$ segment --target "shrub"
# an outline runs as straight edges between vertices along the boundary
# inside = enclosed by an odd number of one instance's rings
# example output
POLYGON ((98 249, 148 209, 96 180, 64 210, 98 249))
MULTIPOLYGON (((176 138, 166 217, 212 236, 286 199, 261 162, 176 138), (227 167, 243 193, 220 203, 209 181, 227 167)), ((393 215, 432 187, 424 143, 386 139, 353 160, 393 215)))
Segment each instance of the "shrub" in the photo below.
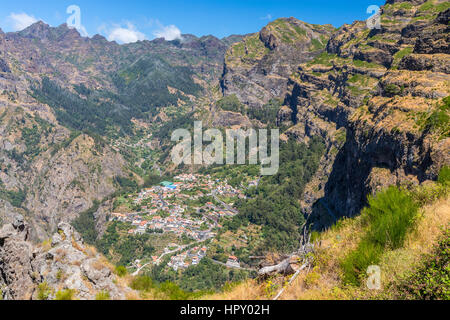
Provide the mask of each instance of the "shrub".
POLYGON ((149 291, 154 288, 153 280, 150 277, 146 276, 140 276, 135 278, 134 278, 131 283, 130 287, 135 290, 148 292, 149 291))
POLYGON ((397 95, 399 95, 402 91, 402 89, 398 86, 394 84, 388 84, 385 88, 385 93, 390 97, 397 95))
POLYGON ((450 183, 450 166, 443 166, 440 171, 438 177, 438 182, 441 184, 445 185, 450 183))
POLYGON ((237 97, 237 96, 233 94, 233 95, 226 96, 217 102, 217 106, 223 110, 226 111, 236 112, 241 113, 245 113, 245 107, 240 101, 237 97))
POLYGON ((38 292, 37 296, 39 300, 48 300, 49 297, 51 293, 51 290, 46 282, 42 282, 44 283, 39 284, 38 288, 38 292))
POLYGON ((450 275, 449 263, 450 259, 450 229, 447 229, 435 249, 433 253, 425 257, 425 261, 413 274, 408 276, 398 285, 399 293, 401 299, 430 300, 450 300, 450 281, 449 283, 450 275))
POLYGON ((56 297, 55 300, 74 300, 75 290, 70 289, 66 289, 66 290, 59 291, 56 293, 56 297))
POLYGON ((109 292, 105 291, 100 291, 102 292, 97 293, 96 298, 96 300, 110 300, 110 296, 109 292))
POLYGON ((438 134, 440 139, 450 137, 450 95, 442 100, 442 103, 437 105, 437 106, 431 113, 427 112, 421 113, 418 122, 420 129, 425 131, 432 132, 438 134))
POLYGON ((187 300, 193 297, 192 296, 191 294, 182 290, 179 286, 172 282, 168 281, 165 282, 160 285, 158 292, 170 299, 171 300, 187 300))
POLYGON ((119 277, 123 277, 127 275, 127 271, 126 267, 122 266, 117 266, 116 265, 115 272, 119 277))
POLYGON ((368 206, 362 210, 362 220, 364 225, 367 226, 367 232, 356 249, 348 254, 344 259, 341 264, 344 274, 344 282, 355 285, 359 285, 367 267, 378 262, 380 257, 386 249, 396 249, 402 246, 409 230, 413 227, 415 219, 418 213, 419 205, 408 191, 392 186, 387 189, 379 193, 375 196, 368 196, 368 206))
POLYGON ((402 246, 408 230, 409 230, 419 209, 417 203, 412 199, 411 194, 407 191, 392 186, 374 197, 370 195, 368 202, 369 206, 363 210, 363 215, 370 227, 368 238, 372 243, 377 243, 383 247, 387 246, 392 249, 396 249, 402 246))

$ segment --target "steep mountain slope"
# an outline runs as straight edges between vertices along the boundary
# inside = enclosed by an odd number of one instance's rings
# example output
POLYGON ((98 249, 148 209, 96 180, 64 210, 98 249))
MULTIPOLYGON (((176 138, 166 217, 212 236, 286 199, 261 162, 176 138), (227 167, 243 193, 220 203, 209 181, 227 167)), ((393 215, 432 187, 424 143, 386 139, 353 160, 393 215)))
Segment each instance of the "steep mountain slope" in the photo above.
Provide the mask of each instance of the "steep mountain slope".
POLYGON ((449 95, 449 85, 450 76, 448 72, 449 56, 448 36, 449 6, 447 1, 417 1, 413 3, 400 1, 389 1, 382 9, 382 29, 369 30, 364 22, 356 22, 351 25, 344 25, 330 38, 326 51, 308 63, 301 65, 296 73, 290 78, 289 91, 285 102, 288 106, 280 111, 278 120, 280 124, 294 125, 285 133, 302 141, 316 135, 324 137, 329 143, 328 155, 323 159, 323 164, 305 197, 307 207, 319 198, 314 207, 316 227, 332 222, 336 217, 356 215, 364 203, 367 195, 391 184, 416 184, 436 177, 441 167, 450 162, 450 143, 448 129, 448 100, 442 100, 449 95))
POLYGON ((270 23, 259 32, 245 37, 242 41, 232 45, 226 56, 222 86, 223 95, 235 95, 245 104, 253 108, 261 108, 273 98, 278 98, 286 94, 288 77, 295 71, 298 64, 310 60, 324 49, 329 38, 334 29, 331 25, 312 25, 293 18, 282 18, 270 23))
POLYGON ((224 56, 229 44, 240 39, 240 35, 220 40, 211 36, 199 38, 191 35, 183 35, 183 40, 167 41, 163 39, 119 45, 98 35, 91 38, 84 38, 75 30, 64 25, 54 28, 42 22, 38 22, 22 31, 4 34, 0 29, 0 165, 0 198, 3 204, 0 210, 0 223, 9 223, 16 212, 21 212, 32 226, 33 237, 43 239, 54 231, 60 221, 70 222, 82 212, 93 206, 94 200, 103 200, 121 188, 115 177, 137 178, 130 170, 131 164, 124 157, 124 153, 115 143, 118 138, 133 136, 139 128, 164 119, 160 112, 167 107, 189 109, 194 107, 194 103, 221 75, 224 56))
POLYGON ((80 299, 84 300, 105 299, 124 300, 128 294, 132 294, 132 290, 119 285, 116 276, 112 273, 111 266, 92 248, 86 246, 80 236, 69 224, 63 223, 59 224, 58 231, 45 245, 35 245, 30 242, 30 226, 24 222, 23 217, 18 214, 12 224, 7 224, 0 229, 0 283, 0 299, 11 300, 65 300, 80 299))

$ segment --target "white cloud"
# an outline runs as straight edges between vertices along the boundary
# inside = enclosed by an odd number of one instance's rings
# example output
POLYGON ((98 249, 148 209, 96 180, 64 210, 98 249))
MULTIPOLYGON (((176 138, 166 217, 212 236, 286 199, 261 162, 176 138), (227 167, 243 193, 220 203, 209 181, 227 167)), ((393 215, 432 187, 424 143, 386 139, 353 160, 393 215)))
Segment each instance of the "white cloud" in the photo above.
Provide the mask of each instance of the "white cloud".
MULTIPOLYGON (((140 40, 145 40, 146 36, 142 32, 138 31, 134 25, 128 22, 127 24, 126 22, 126 27, 116 25, 115 27, 105 33, 107 33, 107 39, 110 41, 116 41, 119 43, 131 43, 136 42, 140 40)), ((100 28, 105 28, 104 26, 100 28)))
POLYGON ((12 13, 8 16, 8 20, 10 21, 13 31, 20 31, 37 22, 38 20, 33 16, 31 16, 25 13, 12 13))
POLYGON ((266 16, 259 18, 262 20, 272 20, 273 16, 271 14, 267 14, 266 16))
POLYGON ((181 30, 174 25, 165 26, 161 25, 160 25, 159 29, 153 32, 154 36, 158 38, 165 38, 165 40, 170 41, 177 39, 182 39, 181 30))

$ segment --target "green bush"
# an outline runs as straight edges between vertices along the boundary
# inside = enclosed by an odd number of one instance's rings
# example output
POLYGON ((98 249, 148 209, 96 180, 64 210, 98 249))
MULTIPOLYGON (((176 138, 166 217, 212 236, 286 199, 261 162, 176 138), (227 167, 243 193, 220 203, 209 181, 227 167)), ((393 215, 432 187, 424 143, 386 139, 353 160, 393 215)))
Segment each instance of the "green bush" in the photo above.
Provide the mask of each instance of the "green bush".
POLYGON ((89 244, 94 244, 97 238, 96 221, 95 217, 95 213, 98 209, 100 205, 100 201, 94 200, 93 206, 89 209, 79 214, 79 216, 75 219, 72 222, 73 227, 79 232, 85 241, 89 244))
POLYGON ((37 296, 39 300, 48 300, 49 297, 51 293, 51 290, 46 282, 42 282, 44 283, 39 284, 38 288, 38 292, 37 296))
POLYGON ((440 171, 438 177, 438 182, 441 184, 445 185, 450 183, 450 166, 443 166, 440 171))
POLYGON ((363 215, 370 227, 368 238, 372 243, 376 243, 384 247, 388 247, 392 249, 396 249, 402 246, 407 233, 413 224, 419 208, 416 202, 412 199, 411 194, 407 191, 392 186, 374 197, 370 195, 368 202, 369 206, 363 209, 363 215))
POLYGON ((115 272, 119 277, 123 277, 127 275, 127 271, 126 267, 122 266, 117 266, 116 265, 115 272))
POLYGON ((385 92, 388 96, 393 97, 391 96, 399 95, 402 91, 402 89, 398 86, 394 84, 388 84, 385 88, 385 92))
POLYGON ((245 107, 240 101, 237 97, 237 96, 233 94, 225 97, 218 101, 217 104, 218 107, 225 111, 228 111, 241 113, 245 113, 245 107))
POLYGON ((431 113, 427 112, 421 113, 418 122, 421 130, 437 133, 440 139, 450 137, 450 95, 442 100, 442 103, 437 105, 437 106, 431 113))
POLYGON ((379 258, 383 252, 383 247, 377 244, 366 241, 362 241, 358 246, 358 248, 350 253, 343 261, 341 265, 344 275, 344 282, 348 284, 360 285, 361 281, 365 275, 366 270, 370 265, 378 263, 379 258))
POLYGON ((392 186, 387 189, 379 193, 375 196, 368 196, 368 206, 362 210, 362 221, 364 226, 367 227, 367 232, 356 249, 346 256, 341 265, 344 273, 344 282, 356 285, 360 285, 360 280, 364 275, 368 266, 378 263, 380 257, 385 250, 389 249, 393 250, 402 247, 405 239, 408 232, 413 226, 418 213, 419 205, 414 199, 411 193, 407 191, 394 186, 392 186))
POLYGON ((400 299, 429 300, 450 300, 450 270, 449 266, 450 256, 450 229, 447 229, 436 247, 433 253, 425 257, 425 262, 414 271, 415 272, 402 280, 398 286, 400 299))
POLYGON ((110 296, 109 292, 105 291, 100 291, 102 292, 97 293, 96 298, 96 300, 110 300, 110 296))
POLYGON ((66 290, 59 291, 56 293, 56 297, 55 300, 74 300, 75 290, 70 289, 66 289, 66 290))
POLYGON ((152 279, 150 277, 146 276, 140 276, 135 278, 134 278, 131 283, 130 287, 135 290, 148 292, 149 291, 154 288, 155 288, 155 286, 152 279))

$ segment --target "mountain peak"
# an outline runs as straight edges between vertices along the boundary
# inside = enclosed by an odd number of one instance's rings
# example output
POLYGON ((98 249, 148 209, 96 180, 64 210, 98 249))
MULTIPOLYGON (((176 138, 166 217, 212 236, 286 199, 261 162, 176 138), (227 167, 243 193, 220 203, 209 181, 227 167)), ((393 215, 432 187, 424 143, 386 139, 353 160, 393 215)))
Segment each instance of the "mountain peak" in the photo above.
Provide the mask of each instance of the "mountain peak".
POLYGON ((44 38, 48 35, 49 32, 51 27, 47 24, 42 21, 39 21, 29 26, 23 30, 18 32, 21 36, 27 37, 31 37, 44 38))
POLYGON ((90 39, 96 42, 108 42, 108 40, 103 36, 99 34, 96 34, 90 39))

